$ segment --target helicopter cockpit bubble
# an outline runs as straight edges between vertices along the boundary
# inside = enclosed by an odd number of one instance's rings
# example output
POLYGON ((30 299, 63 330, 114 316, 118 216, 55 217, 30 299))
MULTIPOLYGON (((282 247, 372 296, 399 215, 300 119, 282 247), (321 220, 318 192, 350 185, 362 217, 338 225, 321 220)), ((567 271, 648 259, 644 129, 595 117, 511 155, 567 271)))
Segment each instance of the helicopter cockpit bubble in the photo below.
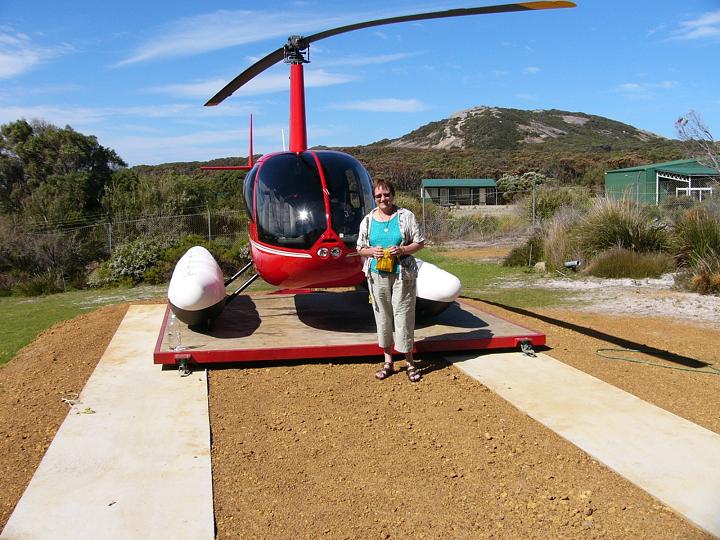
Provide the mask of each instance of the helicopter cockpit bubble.
POLYGON ((306 151, 301 153, 278 153, 260 161, 245 179, 244 197, 250 216, 255 215, 259 241, 269 244, 296 249, 310 249, 328 228, 326 214, 330 215, 330 227, 349 249, 355 247, 361 219, 373 206, 370 177, 364 167, 353 156, 333 151, 306 151), (329 195, 329 208, 326 209, 323 193, 326 188, 329 195), (318 171, 317 160, 321 163, 323 175, 318 171))

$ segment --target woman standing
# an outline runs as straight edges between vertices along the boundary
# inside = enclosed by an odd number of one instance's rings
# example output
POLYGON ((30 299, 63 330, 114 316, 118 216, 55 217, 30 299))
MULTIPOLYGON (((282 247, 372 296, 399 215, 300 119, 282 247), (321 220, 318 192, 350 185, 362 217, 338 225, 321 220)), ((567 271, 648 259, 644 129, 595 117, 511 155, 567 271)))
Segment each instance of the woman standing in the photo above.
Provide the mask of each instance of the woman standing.
POLYGON ((361 222, 357 245, 357 252, 365 258, 363 270, 367 277, 377 329, 378 342, 384 353, 384 365, 375 375, 380 381, 394 373, 393 358, 393 345, 398 352, 405 354, 407 365, 407 376, 411 382, 418 382, 423 377, 414 362, 413 355, 415 320, 416 282, 418 267, 413 254, 422 248, 425 240, 421 233, 414 214, 408 210, 394 205, 395 190, 392 183, 381 180, 374 183, 373 192, 377 206, 361 222))

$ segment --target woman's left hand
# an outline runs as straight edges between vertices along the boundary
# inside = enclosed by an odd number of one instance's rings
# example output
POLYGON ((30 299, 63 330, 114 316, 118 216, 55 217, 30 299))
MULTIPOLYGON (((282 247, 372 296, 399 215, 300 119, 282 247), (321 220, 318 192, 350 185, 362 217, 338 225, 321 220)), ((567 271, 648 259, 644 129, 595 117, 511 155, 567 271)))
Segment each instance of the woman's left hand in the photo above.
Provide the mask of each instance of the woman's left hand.
POLYGON ((390 255, 395 256, 401 256, 403 255, 403 251, 401 247, 399 246, 391 246, 389 249, 388 247, 390 255))

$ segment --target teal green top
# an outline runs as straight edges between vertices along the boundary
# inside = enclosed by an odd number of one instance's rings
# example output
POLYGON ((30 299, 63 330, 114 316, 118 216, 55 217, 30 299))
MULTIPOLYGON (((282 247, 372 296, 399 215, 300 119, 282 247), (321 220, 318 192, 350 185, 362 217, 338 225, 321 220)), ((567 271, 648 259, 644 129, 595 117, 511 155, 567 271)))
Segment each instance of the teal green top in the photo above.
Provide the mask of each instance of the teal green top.
MULTIPOLYGON (((402 236, 399 224, 398 213, 396 212, 392 219, 386 222, 377 221, 373 216, 369 236, 369 240, 370 246, 387 248, 393 246, 399 246, 402 242, 402 236)), ((387 272, 379 272, 376 268, 377 260, 373 257, 370 261, 370 272, 387 274, 387 272)), ((399 267, 396 263, 394 272, 399 274, 399 267)))

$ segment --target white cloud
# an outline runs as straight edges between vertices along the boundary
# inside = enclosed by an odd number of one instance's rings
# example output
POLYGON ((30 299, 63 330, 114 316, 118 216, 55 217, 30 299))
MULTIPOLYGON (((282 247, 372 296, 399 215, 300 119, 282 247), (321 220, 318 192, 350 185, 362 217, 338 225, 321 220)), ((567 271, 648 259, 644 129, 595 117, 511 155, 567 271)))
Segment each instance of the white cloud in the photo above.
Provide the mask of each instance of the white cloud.
MULTIPOLYGON (((140 45, 133 54, 115 65, 120 66, 161 58, 187 56, 229 47, 277 38, 286 38, 290 35, 297 34, 301 29, 305 32, 341 26, 357 19, 358 15, 347 14, 323 17, 309 12, 298 12, 268 13, 243 10, 221 10, 211 13, 183 18, 173 22, 163 28, 158 36, 140 45)), ((278 40, 278 46, 283 43, 278 40)))
POLYGON ((193 118, 201 118, 239 116, 245 116, 252 112, 249 107, 236 105, 225 106, 221 109, 204 107, 199 102, 197 105, 185 104, 172 104, 130 107, 98 108, 67 106, 42 105, 29 107, 0 107, 0 123, 6 123, 22 118, 28 121, 38 119, 60 126, 70 125, 75 128, 98 125, 104 122, 117 122, 122 118, 134 118, 138 119, 159 118, 186 120, 193 118))
POLYGON ((341 65, 342 66, 354 66, 373 65, 389 63, 415 56, 420 53, 398 53, 394 54, 389 54, 373 56, 345 57, 339 60, 325 61, 322 63, 327 66, 341 65))
POLYGON ((0 108, 0 123, 7 123, 18 119, 23 118, 29 121, 37 119, 46 121, 59 126, 71 125, 72 126, 93 124, 100 121, 108 115, 99 109, 88 108, 39 105, 30 107, 9 107, 7 106, 0 108))
POLYGON ((420 100, 414 99, 406 99, 387 98, 383 99, 375 99, 337 104, 330 107, 334 109, 349 110, 358 110, 374 112, 400 112, 405 113, 426 110, 427 106, 423 104, 420 100))
MULTIPOLYGON (((113 130, 106 133, 99 132, 98 137, 102 145, 115 149, 121 157, 131 165, 144 164, 153 164, 182 161, 201 161, 234 155, 246 155, 248 150, 248 132, 247 128, 216 130, 204 130, 178 135, 163 133, 151 133, 133 128, 131 133, 122 135, 113 130)), ((281 130, 286 126, 277 125, 258 126, 253 129, 254 149, 258 154, 277 150, 282 148, 281 130)))
POLYGON ((675 30, 672 34, 671 38, 677 40, 715 39, 720 39, 720 10, 708 12, 695 19, 682 22, 679 29, 675 30))
POLYGON ((541 68, 534 66, 529 66, 523 70, 524 73, 529 74, 535 74, 540 72, 541 70, 541 68))
POLYGON ((70 52, 74 49, 69 44, 62 44, 52 47, 46 47, 35 44, 26 34, 14 32, 5 29, 0 32, 0 78, 10 78, 22 74, 37 65, 53 58, 70 52))
MULTIPOLYGON (((215 80, 200 81, 192 83, 165 85, 151 88, 150 91, 157 93, 164 93, 179 97, 194 98, 207 100, 214 95, 227 84, 230 80, 214 79, 215 80)), ((279 73, 269 73, 263 74, 250 81, 240 89, 236 91, 236 95, 250 96, 285 91, 289 91, 289 75, 285 72, 279 73)), ((346 83, 354 80, 350 76, 328 72, 322 69, 314 70, 305 70, 304 76, 305 88, 322 87, 346 83)))
POLYGON ((671 80, 666 80, 654 83, 641 83, 631 82, 618 85, 618 90, 626 94, 641 95, 646 95, 651 93, 652 91, 660 89, 669 89, 677 86, 679 82, 671 80))

